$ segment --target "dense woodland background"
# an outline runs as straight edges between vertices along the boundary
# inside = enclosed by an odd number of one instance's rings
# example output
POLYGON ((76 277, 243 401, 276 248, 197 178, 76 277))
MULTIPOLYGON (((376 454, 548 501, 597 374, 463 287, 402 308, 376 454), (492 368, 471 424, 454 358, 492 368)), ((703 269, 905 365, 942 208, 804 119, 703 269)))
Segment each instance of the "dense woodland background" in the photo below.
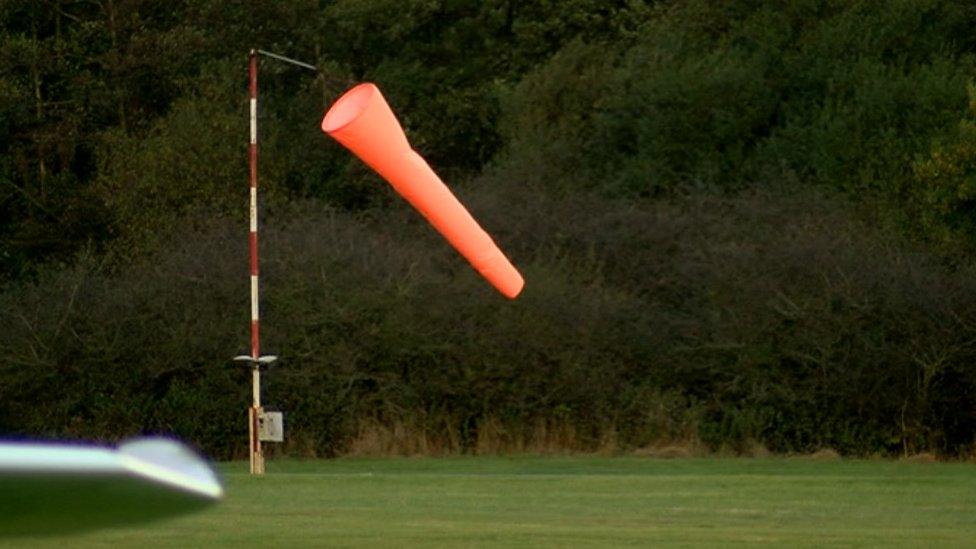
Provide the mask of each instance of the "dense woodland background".
POLYGON ((272 62, 261 63, 261 161, 264 348, 284 357, 266 378, 265 400, 287 411, 287 443, 279 450, 296 454, 564 451, 624 451, 673 445, 730 451, 808 452, 829 447, 850 455, 933 453, 973 456, 976 438, 976 2, 970 0, 336 0, 0 0, 0 434, 110 440, 141 433, 174 433, 219 458, 244 456, 250 377, 228 358, 246 350, 249 313, 246 236, 247 51, 255 46, 322 66, 319 76, 272 62), (350 85, 365 80, 379 83, 417 149, 455 190, 525 274, 527 289, 514 303, 501 298, 380 180, 317 129, 324 108, 350 85))

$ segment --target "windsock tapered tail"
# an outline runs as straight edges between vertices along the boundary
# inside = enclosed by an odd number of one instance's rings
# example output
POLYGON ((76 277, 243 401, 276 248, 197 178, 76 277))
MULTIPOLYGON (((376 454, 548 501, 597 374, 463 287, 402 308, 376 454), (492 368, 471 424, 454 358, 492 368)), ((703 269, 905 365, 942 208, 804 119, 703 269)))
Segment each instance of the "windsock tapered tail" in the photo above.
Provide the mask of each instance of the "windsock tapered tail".
POLYGON ((363 83, 346 92, 327 112, 322 122, 321 129, 350 150, 385 179, 409 202, 470 262, 472 266, 506 297, 515 298, 524 286, 523 278, 494 242, 427 164, 410 146, 398 121, 377 87, 370 83, 363 83))

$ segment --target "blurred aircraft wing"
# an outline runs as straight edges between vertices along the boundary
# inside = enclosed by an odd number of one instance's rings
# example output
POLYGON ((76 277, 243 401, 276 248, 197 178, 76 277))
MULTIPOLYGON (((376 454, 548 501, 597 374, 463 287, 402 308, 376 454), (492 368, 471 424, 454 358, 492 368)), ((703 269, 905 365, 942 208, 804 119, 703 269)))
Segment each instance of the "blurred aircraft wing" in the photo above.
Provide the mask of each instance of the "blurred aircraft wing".
POLYGON ((185 446, 173 440, 150 438, 124 443, 116 449, 95 446, 47 443, 0 443, 0 537, 54 535, 137 524, 196 511, 212 505, 222 497, 223 489, 214 472, 206 462, 185 446))

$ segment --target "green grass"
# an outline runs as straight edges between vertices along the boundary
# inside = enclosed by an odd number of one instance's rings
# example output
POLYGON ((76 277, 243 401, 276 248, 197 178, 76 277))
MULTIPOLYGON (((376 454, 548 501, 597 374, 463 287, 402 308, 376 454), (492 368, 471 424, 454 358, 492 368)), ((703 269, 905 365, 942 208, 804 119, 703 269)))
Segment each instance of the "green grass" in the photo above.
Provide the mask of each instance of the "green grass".
MULTIPOLYGON (((105 531, 71 539, 70 547, 278 547, 331 546, 335 547, 484 546, 545 547, 700 545, 722 546, 767 543, 794 546, 850 545, 861 546, 968 546, 976 539, 976 466, 969 464, 922 464, 885 461, 814 461, 802 459, 702 459, 660 460, 633 458, 521 457, 516 458, 356 459, 271 462, 264 478, 251 478, 240 463, 222 466, 228 493, 226 501, 206 512, 140 529, 105 531)), ((67 547, 64 539, 53 538, 16 546, 67 547)))

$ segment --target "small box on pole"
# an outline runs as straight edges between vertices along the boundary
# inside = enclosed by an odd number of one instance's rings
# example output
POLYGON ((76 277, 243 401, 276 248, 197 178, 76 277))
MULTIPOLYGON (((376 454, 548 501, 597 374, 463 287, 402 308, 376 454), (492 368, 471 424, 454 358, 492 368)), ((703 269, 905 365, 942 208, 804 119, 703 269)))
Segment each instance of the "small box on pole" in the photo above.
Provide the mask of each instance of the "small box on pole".
POLYGON ((264 442, 283 442, 284 427, 283 424, 283 416, 282 412, 274 412, 262 411, 258 417, 258 435, 260 440, 264 442))

